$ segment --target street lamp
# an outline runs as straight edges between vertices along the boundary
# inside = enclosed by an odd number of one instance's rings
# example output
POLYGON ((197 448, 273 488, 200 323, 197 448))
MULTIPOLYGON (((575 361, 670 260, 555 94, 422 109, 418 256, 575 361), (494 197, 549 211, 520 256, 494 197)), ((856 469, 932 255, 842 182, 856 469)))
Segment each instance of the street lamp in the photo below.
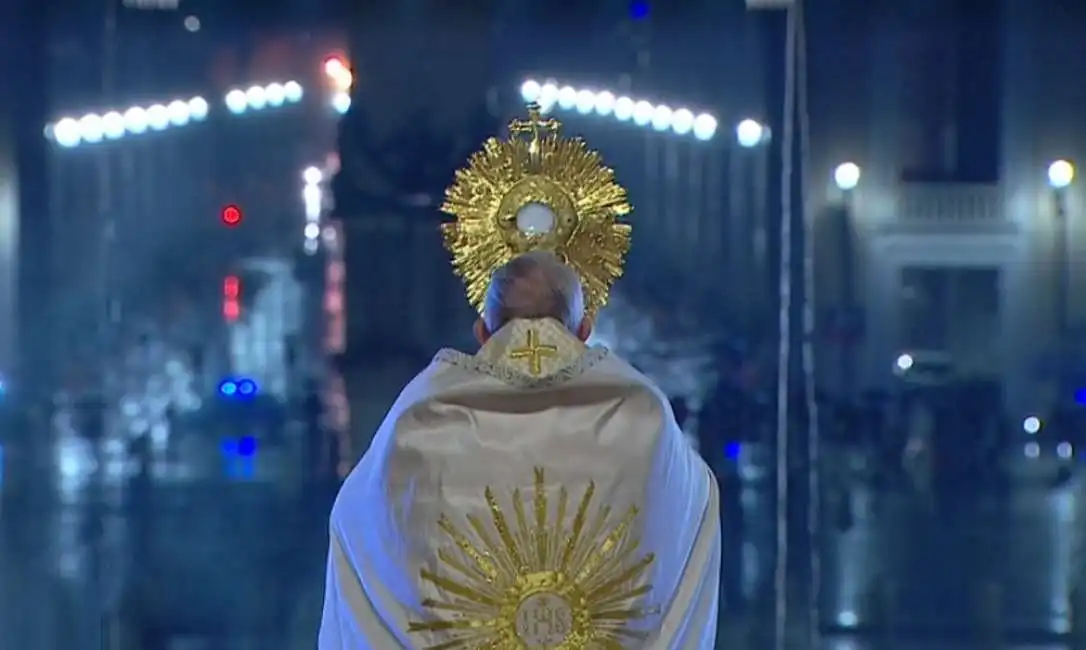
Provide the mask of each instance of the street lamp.
POLYGON ((846 399, 852 397, 851 378, 856 376, 855 367, 855 339, 861 326, 861 314, 856 295, 856 256, 852 222, 854 191, 861 180, 861 169, 855 162, 843 162, 836 167, 833 174, 834 183, 840 191, 840 199, 836 213, 836 228, 840 246, 837 271, 839 275, 840 303, 837 307, 833 325, 840 343, 840 360, 839 376, 841 396, 846 399))
POLYGON ((1070 265, 1069 260, 1069 224, 1066 191, 1075 178, 1075 169, 1072 163, 1062 158, 1051 163, 1047 170, 1047 178, 1052 194, 1053 210, 1056 222, 1055 261, 1055 294, 1054 301, 1057 338, 1062 353, 1069 326, 1070 265))
POLYGON ((1069 186, 1075 178, 1075 169, 1073 164, 1066 160, 1061 159, 1053 162, 1049 165, 1047 172, 1048 182, 1051 187, 1056 190, 1061 190, 1069 186))
POLYGON ((731 192, 729 210, 732 246, 729 250, 730 273, 738 277, 749 276, 749 280, 737 292, 739 314, 744 314, 744 320, 740 325, 749 329, 768 319, 772 304, 768 298, 772 293, 771 274, 768 252, 768 217, 766 191, 769 151, 767 145, 771 139, 770 129, 756 119, 746 118, 735 123, 733 129, 736 147, 727 154, 731 192))
POLYGON ((857 187, 861 177, 861 169, 857 164, 850 162, 844 162, 836 167, 834 171, 834 181, 838 188, 844 192, 849 192, 857 187))
POLYGON ((745 119, 738 123, 735 130, 737 143, 744 148, 753 148, 765 142, 768 138, 768 130, 764 125, 753 119, 745 119))

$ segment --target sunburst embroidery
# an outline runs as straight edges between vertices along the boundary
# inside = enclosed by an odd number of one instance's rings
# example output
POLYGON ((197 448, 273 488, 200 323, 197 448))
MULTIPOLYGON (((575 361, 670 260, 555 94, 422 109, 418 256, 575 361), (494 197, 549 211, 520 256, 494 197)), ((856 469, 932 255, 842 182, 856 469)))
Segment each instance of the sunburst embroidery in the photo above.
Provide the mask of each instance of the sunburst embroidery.
POLYGON ((425 599, 422 604, 431 619, 409 623, 410 633, 429 633, 427 650, 621 650, 630 641, 643 640, 647 634, 633 624, 657 612, 640 604, 652 590, 646 575, 655 558, 653 553, 639 553, 640 540, 634 526, 640 511, 635 505, 628 508, 621 517, 613 517, 611 507, 604 503, 594 508, 595 483, 588 484, 573 510, 567 489, 558 488, 556 503, 551 502, 543 468, 535 468, 533 493, 527 497, 518 489, 511 494, 512 513, 504 510, 491 486, 483 492, 490 511, 490 521, 468 515, 464 529, 443 514, 437 523, 450 542, 437 552, 438 567, 420 571, 421 580, 437 589, 439 597, 425 599))

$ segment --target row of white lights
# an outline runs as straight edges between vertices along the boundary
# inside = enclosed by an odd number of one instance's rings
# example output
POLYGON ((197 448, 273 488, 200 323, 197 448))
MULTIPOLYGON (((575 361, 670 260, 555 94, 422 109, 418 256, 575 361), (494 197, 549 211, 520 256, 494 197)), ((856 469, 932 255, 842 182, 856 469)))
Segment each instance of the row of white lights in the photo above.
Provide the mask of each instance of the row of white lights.
POLYGON ((207 117, 209 109, 208 102, 200 96, 186 100, 177 100, 164 104, 156 104, 146 107, 132 107, 123 112, 111 111, 103 114, 89 113, 79 118, 65 117, 46 127, 46 135, 60 146, 68 148, 84 144, 93 144, 108 140, 116 140, 129 135, 136 135, 151 131, 163 131, 172 127, 178 127, 203 120, 207 117))
MULTIPOLYGON (((645 100, 638 100, 625 96, 617 96, 612 92, 581 89, 551 81, 540 83, 534 80, 526 80, 521 87, 521 96, 525 101, 539 103, 544 112, 549 112, 556 107, 561 110, 573 110, 585 115, 593 113, 604 117, 609 116, 621 122, 630 122, 662 132, 670 131, 678 135, 690 134, 700 140, 710 140, 716 135, 718 124, 716 118, 707 113, 696 114, 685 108, 674 109, 665 104, 654 104, 645 100)), ((756 120, 747 118, 737 122, 734 133, 737 144, 744 148, 755 148, 770 141, 770 128, 756 120)))
MULTIPOLYGON (((110 140, 117 140, 127 136, 160 131, 205 120, 211 108, 209 101, 198 96, 187 100, 176 100, 166 103, 157 103, 146 107, 136 106, 123 111, 110 111, 102 114, 89 113, 79 117, 65 117, 46 127, 46 136, 62 147, 69 148, 84 144, 94 144, 110 140)), ((283 83, 273 83, 262 86, 255 85, 246 89, 236 88, 225 94, 224 103, 228 111, 237 115, 252 111, 278 107, 300 102, 304 93, 302 86, 296 80, 283 83)))
POLYGON ((277 108, 287 104, 299 103, 304 95, 302 86, 297 81, 290 81, 285 83, 272 83, 264 86, 258 85, 251 86, 246 89, 237 88, 229 91, 226 95, 224 101, 227 108, 232 114, 239 115, 251 111, 256 111, 268 108, 277 108))
POLYGON ((541 83, 530 78, 521 85, 520 92, 524 101, 538 103, 545 113, 557 108, 563 110, 574 110, 583 115, 595 114, 663 132, 670 131, 680 136, 691 135, 700 140, 711 140, 717 132, 717 119, 707 113, 696 114, 687 108, 674 109, 669 106, 615 94, 609 91, 600 91, 581 89, 551 81, 541 83))

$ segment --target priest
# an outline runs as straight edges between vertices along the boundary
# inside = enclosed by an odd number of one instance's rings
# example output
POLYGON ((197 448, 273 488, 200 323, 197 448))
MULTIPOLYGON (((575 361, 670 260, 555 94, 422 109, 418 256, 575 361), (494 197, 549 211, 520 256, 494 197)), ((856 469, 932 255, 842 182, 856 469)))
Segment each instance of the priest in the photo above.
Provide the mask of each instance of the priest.
POLYGON ((345 482, 333 508, 320 650, 465 649, 711 649, 715 642, 720 552, 718 495, 714 477, 683 437, 666 398, 648 379, 607 349, 586 345, 593 319, 619 274, 631 228, 617 219, 629 211, 624 191, 583 141, 559 137, 557 124, 531 106, 528 120, 512 122, 509 139, 487 141, 448 191, 443 209, 458 219, 444 229, 445 240, 480 317, 474 329, 481 348, 473 355, 445 349, 401 393, 361 461, 345 482))

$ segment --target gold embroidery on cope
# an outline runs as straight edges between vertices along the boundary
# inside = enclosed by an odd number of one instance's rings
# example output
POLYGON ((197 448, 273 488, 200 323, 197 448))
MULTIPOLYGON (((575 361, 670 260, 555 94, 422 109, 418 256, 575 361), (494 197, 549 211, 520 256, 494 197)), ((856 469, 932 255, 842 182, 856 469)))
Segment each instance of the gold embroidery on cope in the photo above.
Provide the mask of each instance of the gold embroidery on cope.
POLYGON ((527 360, 529 371, 533 376, 539 376, 542 372, 542 359, 547 358, 556 358, 558 353, 558 346, 541 343, 539 335, 533 327, 527 330, 527 340, 525 345, 510 351, 509 358, 515 360, 527 360))
POLYGON ((527 495, 516 489, 511 496, 512 512, 503 509, 490 486, 483 492, 490 509, 490 522, 468 515, 468 530, 459 527, 443 514, 438 523, 450 543, 438 552, 439 569, 420 571, 420 578, 437 589, 441 597, 424 599, 422 605, 433 618, 409 624, 409 633, 442 633, 443 639, 425 650, 622 650, 631 642, 646 639, 647 632, 634 628, 632 623, 659 612, 639 604, 652 589, 645 576, 655 558, 653 553, 639 554, 640 540, 633 528, 640 509, 633 505, 620 517, 613 517, 609 504, 593 505, 595 485, 591 482, 575 505, 564 487, 558 490, 556 504, 550 500, 543 468, 536 468, 533 494, 527 495))

